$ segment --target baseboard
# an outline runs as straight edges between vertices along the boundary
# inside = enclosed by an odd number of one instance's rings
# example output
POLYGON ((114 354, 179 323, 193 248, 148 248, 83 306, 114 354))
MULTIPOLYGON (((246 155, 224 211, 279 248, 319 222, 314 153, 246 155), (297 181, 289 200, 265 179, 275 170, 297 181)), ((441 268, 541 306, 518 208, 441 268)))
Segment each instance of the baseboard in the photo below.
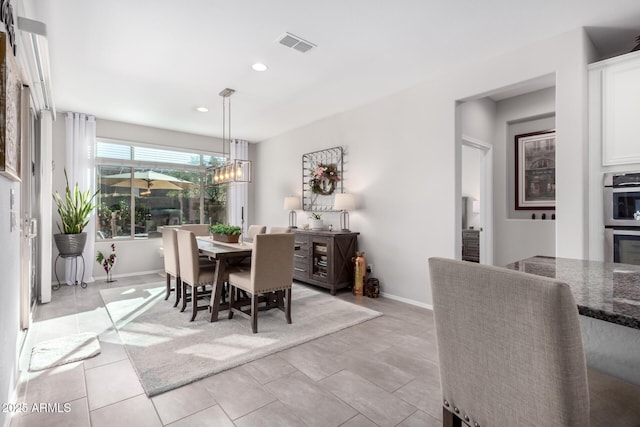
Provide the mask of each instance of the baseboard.
POLYGON ((381 291, 380 296, 401 302, 416 306, 427 309, 432 311, 433 310, 433 306, 429 304, 423 303, 415 300, 397 296, 383 292, 382 293, 381 291))
MULTIPOLYGON (((113 274, 112 277, 114 279, 127 277, 143 275, 150 274, 163 274, 164 277, 164 270, 158 269, 159 270, 140 271, 128 273, 120 274, 113 274)), ((103 276, 97 276, 93 278, 96 280, 106 280, 107 276, 103 276)))

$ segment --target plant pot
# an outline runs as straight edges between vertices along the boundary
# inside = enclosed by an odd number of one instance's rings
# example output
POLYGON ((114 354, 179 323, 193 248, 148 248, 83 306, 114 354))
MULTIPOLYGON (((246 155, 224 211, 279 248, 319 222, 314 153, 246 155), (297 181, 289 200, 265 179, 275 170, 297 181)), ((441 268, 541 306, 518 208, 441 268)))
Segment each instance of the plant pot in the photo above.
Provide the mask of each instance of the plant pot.
POLYGON ((82 255, 86 243, 87 235, 84 231, 83 233, 76 234, 54 234, 54 239, 59 252, 60 256, 65 257, 78 256, 82 255))
POLYGON ((238 243, 240 235, 220 234, 212 234, 213 238, 213 240, 228 243, 238 243))
POLYGON ((310 219, 309 221, 309 225, 311 230, 319 230, 324 229, 324 223, 322 219, 310 219))

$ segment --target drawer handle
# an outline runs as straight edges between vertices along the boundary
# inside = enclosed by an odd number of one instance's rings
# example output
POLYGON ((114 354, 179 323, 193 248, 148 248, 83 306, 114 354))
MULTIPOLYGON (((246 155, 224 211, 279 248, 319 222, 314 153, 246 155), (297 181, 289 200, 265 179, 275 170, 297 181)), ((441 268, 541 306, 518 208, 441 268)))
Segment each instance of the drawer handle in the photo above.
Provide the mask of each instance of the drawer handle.
POLYGON ((295 241, 294 243, 298 245, 302 245, 308 243, 305 241, 295 241))
POLYGON ((295 267, 294 266, 294 270, 297 271, 301 272, 305 272, 306 270, 301 268, 295 267))
POLYGON ((299 258, 305 258, 305 256, 297 254, 294 254, 294 257, 299 258))

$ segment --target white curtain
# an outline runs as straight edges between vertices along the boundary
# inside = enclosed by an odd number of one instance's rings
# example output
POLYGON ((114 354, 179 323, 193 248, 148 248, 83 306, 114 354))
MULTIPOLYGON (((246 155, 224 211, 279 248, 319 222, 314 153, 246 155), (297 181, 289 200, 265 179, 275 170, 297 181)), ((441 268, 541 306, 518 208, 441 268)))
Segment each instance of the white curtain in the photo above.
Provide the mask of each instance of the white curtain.
MULTIPOLYGON (((231 183, 229 185, 227 199, 230 224, 241 226, 243 217, 245 226, 242 234, 244 234, 248 225, 248 183, 231 183)), ((248 142, 244 140, 233 140, 230 145, 230 160, 241 159, 248 160, 248 142)))
MULTIPOLYGON (((84 114, 68 112, 65 117, 66 162, 65 166, 67 173, 70 187, 74 187, 77 181, 80 191, 91 189, 91 193, 95 192, 95 162, 94 149, 96 141, 96 126, 95 117, 84 114)), ((87 242, 83 253, 84 261, 84 281, 88 283, 94 281, 93 274, 93 269, 95 262, 95 212, 92 212, 89 224, 84 230, 87 234, 87 242)), ((76 277, 79 283, 82 276, 82 260, 67 258, 65 268, 65 279, 68 284, 73 284, 76 277)))

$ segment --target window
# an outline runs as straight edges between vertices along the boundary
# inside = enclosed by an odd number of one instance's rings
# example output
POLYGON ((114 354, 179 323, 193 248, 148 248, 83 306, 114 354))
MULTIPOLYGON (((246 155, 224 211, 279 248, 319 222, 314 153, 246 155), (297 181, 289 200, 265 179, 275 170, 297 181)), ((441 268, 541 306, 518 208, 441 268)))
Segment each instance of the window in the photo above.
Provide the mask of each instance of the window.
POLYGON ((209 155, 195 152, 181 151, 128 143, 103 140, 98 140, 96 148, 96 184, 100 191, 97 197, 97 222, 96 227, 98 239, 141 238, 161 237, 160 227, 166 225, 176 225, 190 223, 226 223, 226 188, 207 184, 205 171, 208 166, 215 166, 226 161, 223 157, 209 155))

